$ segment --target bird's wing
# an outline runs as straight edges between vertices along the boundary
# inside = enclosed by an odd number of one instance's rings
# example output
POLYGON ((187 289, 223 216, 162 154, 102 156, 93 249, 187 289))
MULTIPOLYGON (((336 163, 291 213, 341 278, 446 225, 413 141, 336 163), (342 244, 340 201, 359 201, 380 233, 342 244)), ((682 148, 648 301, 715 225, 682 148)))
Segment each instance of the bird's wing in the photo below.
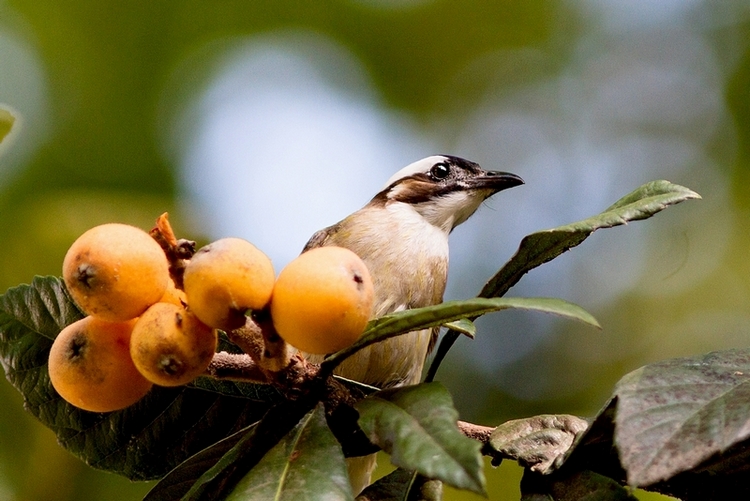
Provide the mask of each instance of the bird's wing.
POLYGON ((330 236, 336 232, 339 227, 340 227, 341 223, 338 223, 318 231, 312 235, 312 236, 303 248, 302 253, 314 248, 325 246, 330 238, 330 236))

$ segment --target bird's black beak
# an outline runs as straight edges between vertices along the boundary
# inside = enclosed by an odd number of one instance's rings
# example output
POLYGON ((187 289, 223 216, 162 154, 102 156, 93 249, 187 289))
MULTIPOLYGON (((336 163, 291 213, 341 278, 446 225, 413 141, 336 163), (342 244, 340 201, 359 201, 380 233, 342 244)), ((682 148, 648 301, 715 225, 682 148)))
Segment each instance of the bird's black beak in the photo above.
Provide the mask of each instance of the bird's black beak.
POLYGON ((468 180, 469 186, 473 189, 484 189, 491 190, 495 193, 503 190, 524 184, 523 179, 515 174, 497 171, 484 171, 484 173, 468 180))

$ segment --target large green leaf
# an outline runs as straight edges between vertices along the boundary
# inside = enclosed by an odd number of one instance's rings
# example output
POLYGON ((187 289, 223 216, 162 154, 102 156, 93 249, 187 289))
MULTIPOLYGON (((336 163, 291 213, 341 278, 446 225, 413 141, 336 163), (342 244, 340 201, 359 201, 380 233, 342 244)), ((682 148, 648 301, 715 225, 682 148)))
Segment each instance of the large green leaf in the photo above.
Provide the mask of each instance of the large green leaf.
POLYGON ((522 496, 521 501, 637 501, 636 497, 613 479, 588 470, 569 472, 562 472, 551 475, 540 475, 527 470, 521 484, 522 496))
POLYGON ((229 453, 250 436, 256 424, 254 424, 235 433, 192 456, 171 471, 154 486, 142 501, 171 501, 183 498, 209 470, 215 469, 222 460, 226 460, 229 453))
POLYGON ((276 392, 265 387, 233 385, 232 390, 243 398, 223 395, 218 387, 207 392, 199 386, 211 387, 213 383, 200 381, 196 385, 170 389, 156 387, 141 401, 124 410, 105 414, 87 412, 76 408, 61 399, 50 384, 47 368, 48 353, 54 339, 61 329, 82 316, 59 279, 52 277, 38 277, 30 284, 9 289, 0 299, 0 359, 8 379, 23 395, 26 409, 55 432, 60 443, 67 449, 93 467, 115 472, 137 480, 159 478, 192 455, 259 419, 278 396, 276 392))
POLYGON ((427 479, 415 472, 408 471, 401 468, 398 468, 391 473, 381 478, 366 488, 361 494, 357 496, 356 501, 440 501, 442 497, 442 485, 440 481, 427 479))
POLYGON ((479 442, 466 437, 457 428, 458 414, 454 407, 449 392, 439 383, 425 383, 420 385, 384 390, 358 402, 355 406, 360 415, 359 424, 372 443, 377 445, 390 454, 392 463, 407 470, 415 471, 431 479, 437 479, 451 486, 484 494, 485 483, 479 442))
POLYGON ((666 208, 689 199, 700 199, 698 194, 684 187, 661 180, 645 184, 619 200, 600 214, 578 222, 559 227, 530 234, 523 239, 515 255, 489 280, 480 293, 479 297, 501 297, 527 272, 555 258, 569 249, 578 245, 596 230, 626 224, 630 221, 646 219, 666 208))
MULTIPOLYGON (((628 482, 631 486, 646 486, 667 480, 682 472, 693 470, 714 456, 723 455, 720 462, 712 465, 711 471, 719 472, 722 462, 726 468, 735 468, 733 456, 744 455, 750 445, 750 350, 733 350, 711 353, 697 357, 674 359, 648 365, 625 376, 616 387, 617 404, 615 422, 615 441, 628 482), (733 454, 726 454, 732 448, 733 454)), ((746 474, 750 474, 750 467, 746 467, 746 474)))
POLYGON ((563 469, 590 469, 632 486, 660 492, 686 500, 721 499, 745 499, 750 497, 750 370, 750 349, 716 352, 694 357, 667 360, 645 366, 625 376, 617 385, 614 396, 602 410, 566 459, 563 469))
POLYGON ((440 304, 416 309, 402 311, 381 317, 372 321, 358 340, 351 346, 328 357, 324 363, 328 367, 335 366, 347 357, 365 347, 385 339, 416 330, 438 326, 468 317, 475 317, 488 313, 508 309, 530 310, 554 314, 573 319, 598 327, 599 325, 595 318, 579 306, 560 299, 552 298, 472 298, 474 299, 449 301, 440 304))
POLYGON ((284 400, 270 409, 258 423, 220 443, 186 462, 172 472, 149 493, 149 501, 164 501, 175 499, 169 495, 179 495, 182 501, 216 501, 225 499, 243 477, 291 430, 297 426, 299 422, 318 402, 316 396, 309 393, 304 395, 298 400, 284 400), (198 465, 209 467, 201 473, 198 469, 198 465), (194 474, 199 474, 198 478, 194 479, 194 474))
POLYGON ((316 408, 309 413, 250 470, 226 499, 230 501, 264 500, 293 501, 304 499, 317 499, 349 501, 353 498, 345 459, 341 447, 327 426, 323 404, 318 404, 316 408))

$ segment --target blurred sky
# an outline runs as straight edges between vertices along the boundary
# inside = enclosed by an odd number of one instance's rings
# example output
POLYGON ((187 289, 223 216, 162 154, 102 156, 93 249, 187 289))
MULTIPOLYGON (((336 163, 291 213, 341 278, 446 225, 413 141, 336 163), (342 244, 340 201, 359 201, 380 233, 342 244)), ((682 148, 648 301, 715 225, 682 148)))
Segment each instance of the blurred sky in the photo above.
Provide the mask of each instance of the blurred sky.
MULTIPOLYGON (((512 254, 525 234, 591 217, 645 182, 663 178, 698 191, 704 199, 670 209, 651 220, 597 233, 580 247, 528 274, 508 295, 560 297, 581 304, 601 319, 603 332, 528 313, 499 313, 482 319, 476 341, 460 340, 439 375, 451 388, 463 418, 494 421, 540 411, 594 413, 621 374, 653 360, 748 344, 750 335, 750 277, 746 257, 750 243, 745 156, 748 126, 740 119, 750 100, 747 72, 750 3, 740 0, 576 0, 516 2, 468 2, 465 7, 438 0, 344 0, 319 7, 288 3, 243 6, 236 2, 135 2, 129 6, 0 0, 0 103, 19 115, 18 125, 0 149, 0 281, 6 288, 38 274, 57 273, 67 245, 88 226, 113 219, 147 226, 163 209, 171 210, 178 232, 207 241, 226 236, 245 237, 268 254, 278 271, 297 255, 311 234, 364 205, 396 170, 422 157, 442 153, 464 156, 488 169, 511 171, 524 178, 527 184, 496 195, 452 235, 448 299, 471 298, 512 254)), ((17 467, 0 461, 0 500, 16 499, 2 490, 17 467)))

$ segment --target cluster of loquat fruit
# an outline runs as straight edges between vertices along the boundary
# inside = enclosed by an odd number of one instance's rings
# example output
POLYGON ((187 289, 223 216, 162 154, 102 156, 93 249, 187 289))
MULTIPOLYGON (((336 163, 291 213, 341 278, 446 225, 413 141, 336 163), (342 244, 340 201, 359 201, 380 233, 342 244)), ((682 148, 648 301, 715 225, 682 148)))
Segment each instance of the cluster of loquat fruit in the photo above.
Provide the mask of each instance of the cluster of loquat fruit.
POLYGON ((270 259, 248 241, 238 238, 223 238, 201 248, 187 261, 179 289, 170 273, 170 263, 162 247, 147 232, 130 225, 111 223, 92 228, 79 237, 68 250, 63 263, 63 280, 73 299, 87 316, 63 329, 53 343, 49 357, 49 373, 52 384, 62 398, 81 409, 97 412, 109 412, 130 406, 146 395, 153 385, 176 386, 187 384, 205 372, 217 349, 218 329, 229 331, 245 325, 247 311, 264 310, 269 312, 274 328, 286 342, 304 352, 319 354, 331 353, 349 346, 361 335, 370 317, 374 295, 371 277, 364 262, 353 252, 339 247, 321 247, 307 251, 287 265, 277 279, 270 259))

